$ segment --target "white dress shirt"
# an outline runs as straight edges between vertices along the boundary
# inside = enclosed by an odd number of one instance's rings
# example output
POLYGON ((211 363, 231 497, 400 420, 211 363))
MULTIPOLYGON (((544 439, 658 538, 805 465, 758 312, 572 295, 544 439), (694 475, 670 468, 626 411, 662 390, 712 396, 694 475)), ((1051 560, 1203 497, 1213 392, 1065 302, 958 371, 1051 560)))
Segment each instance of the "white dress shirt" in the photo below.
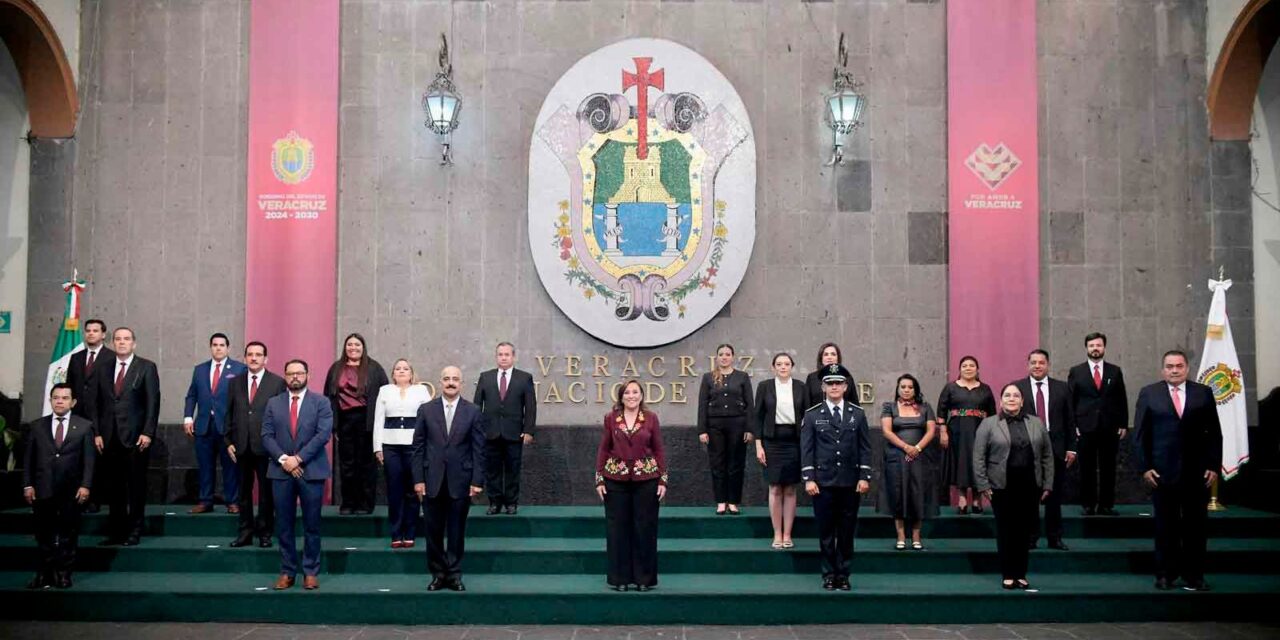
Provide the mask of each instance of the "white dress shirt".
MULTIPOLYGON (((304 402, 307 391, 304 387, 302 390, 295 392, 291 390, 286 391, 289 396, 288 405, 291 411, 294 396, 298 398, 299 413, 301 405, 304 402)), ((282 427, 287 430, 291 429, 290 423, 292 416, 287 413, 282 427)), ((289 454, 283 454, 276 460, 282 465, 289 456, 289 454)))
POLYGON ((70 428, 69 420, 70 414, 65 414, 60 416, 55 413, 51 418, 51 433, 56 444, 59 420, 62 420, 64 431, 64 439, 70 428))
POLYGON ((127 375, 135 356, 131 353, 128 358, 124 360, 119 360, 118 358, 114 369, 112 373, 112 383, 114 386, 114 381, 120 374, 122 368, 125 368, 125 374, 127 375))
POLYGON ((775 377, 774 382, 777 402, 775 410, 775 425, 797 425, 795 413, 793 394, 793 386, 790 379, 784 382, 775 377))
POLYGON ((1029 401, 1032 407, 1035 407, 1037 390, 1043 393, 1045 411, 1045 415, 1038 416, 1045 427, 1047 431, 1050 427, 1049 416, 1048 417, 1050 402, 1050 388, 1048 376, 1040 380, 1035 379, 1034 376, 1029 376, 1031 393, 1031 398, 1024 399, 1024 403, 1029 401))
POLYGON ((412 445, 414 429, 404 429, 400 428, 386 429, 385 425, 387 418, 415 417, 420 406, 432 399, 430 392, 426 386, 421 384, 412 384, 406 389, 403 397, 401 397, 400 388, 394 384, 388 384, 381 387, 375 404, 373 439, 373 451, 377 453, 383 451, 383 445, 412 445))

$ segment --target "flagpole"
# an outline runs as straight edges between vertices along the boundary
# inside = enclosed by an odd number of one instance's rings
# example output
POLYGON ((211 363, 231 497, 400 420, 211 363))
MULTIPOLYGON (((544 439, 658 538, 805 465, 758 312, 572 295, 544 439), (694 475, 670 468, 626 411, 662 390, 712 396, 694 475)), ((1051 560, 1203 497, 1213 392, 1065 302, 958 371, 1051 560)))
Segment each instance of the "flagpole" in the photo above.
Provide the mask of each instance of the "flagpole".
MULTIPOLYGON (((1213 479, 1210 488, 1210 499, 1207 505, 1207 511, 1212 512, 1222 512, 1228 509, 1219 501, 1219 487, 1220 475, 1213 479)), ((1219 265, 1218 279, 1220 282, 1225 279, 1224 266, 1219 265)))
POLYGON ((1207 511, 1212 512, 1220 512, 1228 510, 1219 500, 1219 479, 1215 477, 1210 487, 1211 491, 1210 499, 1207 506, 1207 511))

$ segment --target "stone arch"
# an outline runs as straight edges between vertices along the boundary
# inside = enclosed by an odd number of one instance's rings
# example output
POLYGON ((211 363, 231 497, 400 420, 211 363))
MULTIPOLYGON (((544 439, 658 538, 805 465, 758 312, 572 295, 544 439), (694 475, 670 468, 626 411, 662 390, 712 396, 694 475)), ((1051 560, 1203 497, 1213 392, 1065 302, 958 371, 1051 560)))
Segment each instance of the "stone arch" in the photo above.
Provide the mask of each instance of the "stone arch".
POLYGON ((79 105, 74 77, 64 49, 54 28, 42 10, 31 0, 0 0, 0 38, 8 49, 16 64, 26 98, 32 134, 37 137, 64 138, 74 136, 79 105))
POLYGON ((1273 0, 1250 0, 1241 10, 1225 39, 1211 78, 1207 98, 1211 137, 1215 140, 1248 140, 1250 136, 1252 111, 1264 67, 1280 35, 1280 2, 1273 0))

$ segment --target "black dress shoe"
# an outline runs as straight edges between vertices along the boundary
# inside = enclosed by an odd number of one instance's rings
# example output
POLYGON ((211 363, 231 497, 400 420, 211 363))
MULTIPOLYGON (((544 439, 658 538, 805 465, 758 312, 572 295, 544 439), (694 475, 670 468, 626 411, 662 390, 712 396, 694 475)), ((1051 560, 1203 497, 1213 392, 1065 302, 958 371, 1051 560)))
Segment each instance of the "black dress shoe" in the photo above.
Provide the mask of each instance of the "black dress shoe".
POLYGON ((34 590, 41 589, 53 586, 53 581, 51 580, 49 575, 44 572, 36 572, 30 581, 26 584, 26 588, 34 590))
POLYGON ((1015 581, 1015 587, 1020 590, 1027 590, 1031 588, 1028 581, 1024 579, 1020 579, 1015 581))
POLYGON ((241 536, 232 541, 228 546, 235 548, 239 548, 247 546, 251 544, 252 540, 251 536, 241 536))
POLYGON ((351 508, 346 506, 339 507, 339 515, 352 515, 355 511, 351 508))
POLYGON ((646 592, 650 591, 654 588, 649 585, 636 585, 636 591, 642 592, 646 592))
POLYGON ((1206 592, 1211 590, 1210 585, 1202 579, 1193 581, 1189 580, 1183 588, 1185 591, 1206 592))
POLYGON ((1157 577, 1154 584, 1155 588, 1159 590, 1166 591, 1171 589, 1172 585, 1170 581, 1164 577, 1157 577))
POLYGON ((466 591, 466 587, 460 578, 456 578, 448 585, 451 590, 457 592, 461 592, 466 591))
POLYGON ((427 591, 433 592, 438 591, 444 589, 447 585, 445 581, 441 578, 434 578, 427 587, 427 591))
POLYGON ((836 589, 836 580, 833 578, 824 578, 823 581, 822 587, 824 590, 831 591, 836 589))
POLYGON ((507 504, 505 507, 505 513, 508 515, 516 515, 518 511, 518 505, 514 504, 507 504))
POLYGON ((1097 509, 1097 514, 1107 516, 1119 516, 1118 512, 1113 508, 1109 507, 1102 507, 1097 509))
POLYGON ((625 592, 629 589, 628 585, 622 584, 624 585, 610 585, 611 589, 618 592, 625 592))
POLYGON ((131 535, 124 540, 124 541, 120 543, 124 546, 137 546, 140 542, 140 537, 136 535, 131 535))
POLYGON ((1001 588, 1005 590, 1013 590, 1018 588, 1016 582, 1012 581, 1002 581, 1001 588))
POLYGON ((258 547, 263 548, 268 548, 272 547, 272 539, 269 537, 263 537, 259 539, 258 547))
POLYGON ((1048 546, 1050 548, 1062 551, 1069 551, 1069 547, 1065 542, 1060 539, 1049 541, 1048 546))
POLYGON ((491 503, 485 511, 486 515, 494 515, 499 513, 501 508, 498 504, 491 503))
POLYGON ((70 572, 56 572, 55 577, 54 586, 59 589, 67 589, 72 587, 73 585, 70 572))
POLYGON ((1082 514, 1085 516, 1092 516, 1096 515, 1095 507, 1082 507, 1082 514))
POLYGON ((836 588, 843 591, 851 591, 851 586, 850 581, 846 578, 841 578, 836 585, 836 588))

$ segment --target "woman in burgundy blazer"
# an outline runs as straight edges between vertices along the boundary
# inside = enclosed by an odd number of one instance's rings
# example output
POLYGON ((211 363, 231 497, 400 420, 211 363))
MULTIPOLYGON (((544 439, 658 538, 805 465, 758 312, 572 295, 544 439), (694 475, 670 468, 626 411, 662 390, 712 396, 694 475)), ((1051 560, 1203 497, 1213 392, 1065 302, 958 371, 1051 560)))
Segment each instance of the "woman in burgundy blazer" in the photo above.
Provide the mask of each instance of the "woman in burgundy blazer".
POLYGON ((639 382, 633 379, 624 384, 614 407, 604 418, 602 439, 598 450, 595 475, 597 492, 605 506, 607 539, 608 583, 615 591, 625 591, 633 587, 639 591, 648 591, 657 585, 657 532, 659 503, 665 495, 668 477, 658 416, 644 407, 643 391, 639 382))

